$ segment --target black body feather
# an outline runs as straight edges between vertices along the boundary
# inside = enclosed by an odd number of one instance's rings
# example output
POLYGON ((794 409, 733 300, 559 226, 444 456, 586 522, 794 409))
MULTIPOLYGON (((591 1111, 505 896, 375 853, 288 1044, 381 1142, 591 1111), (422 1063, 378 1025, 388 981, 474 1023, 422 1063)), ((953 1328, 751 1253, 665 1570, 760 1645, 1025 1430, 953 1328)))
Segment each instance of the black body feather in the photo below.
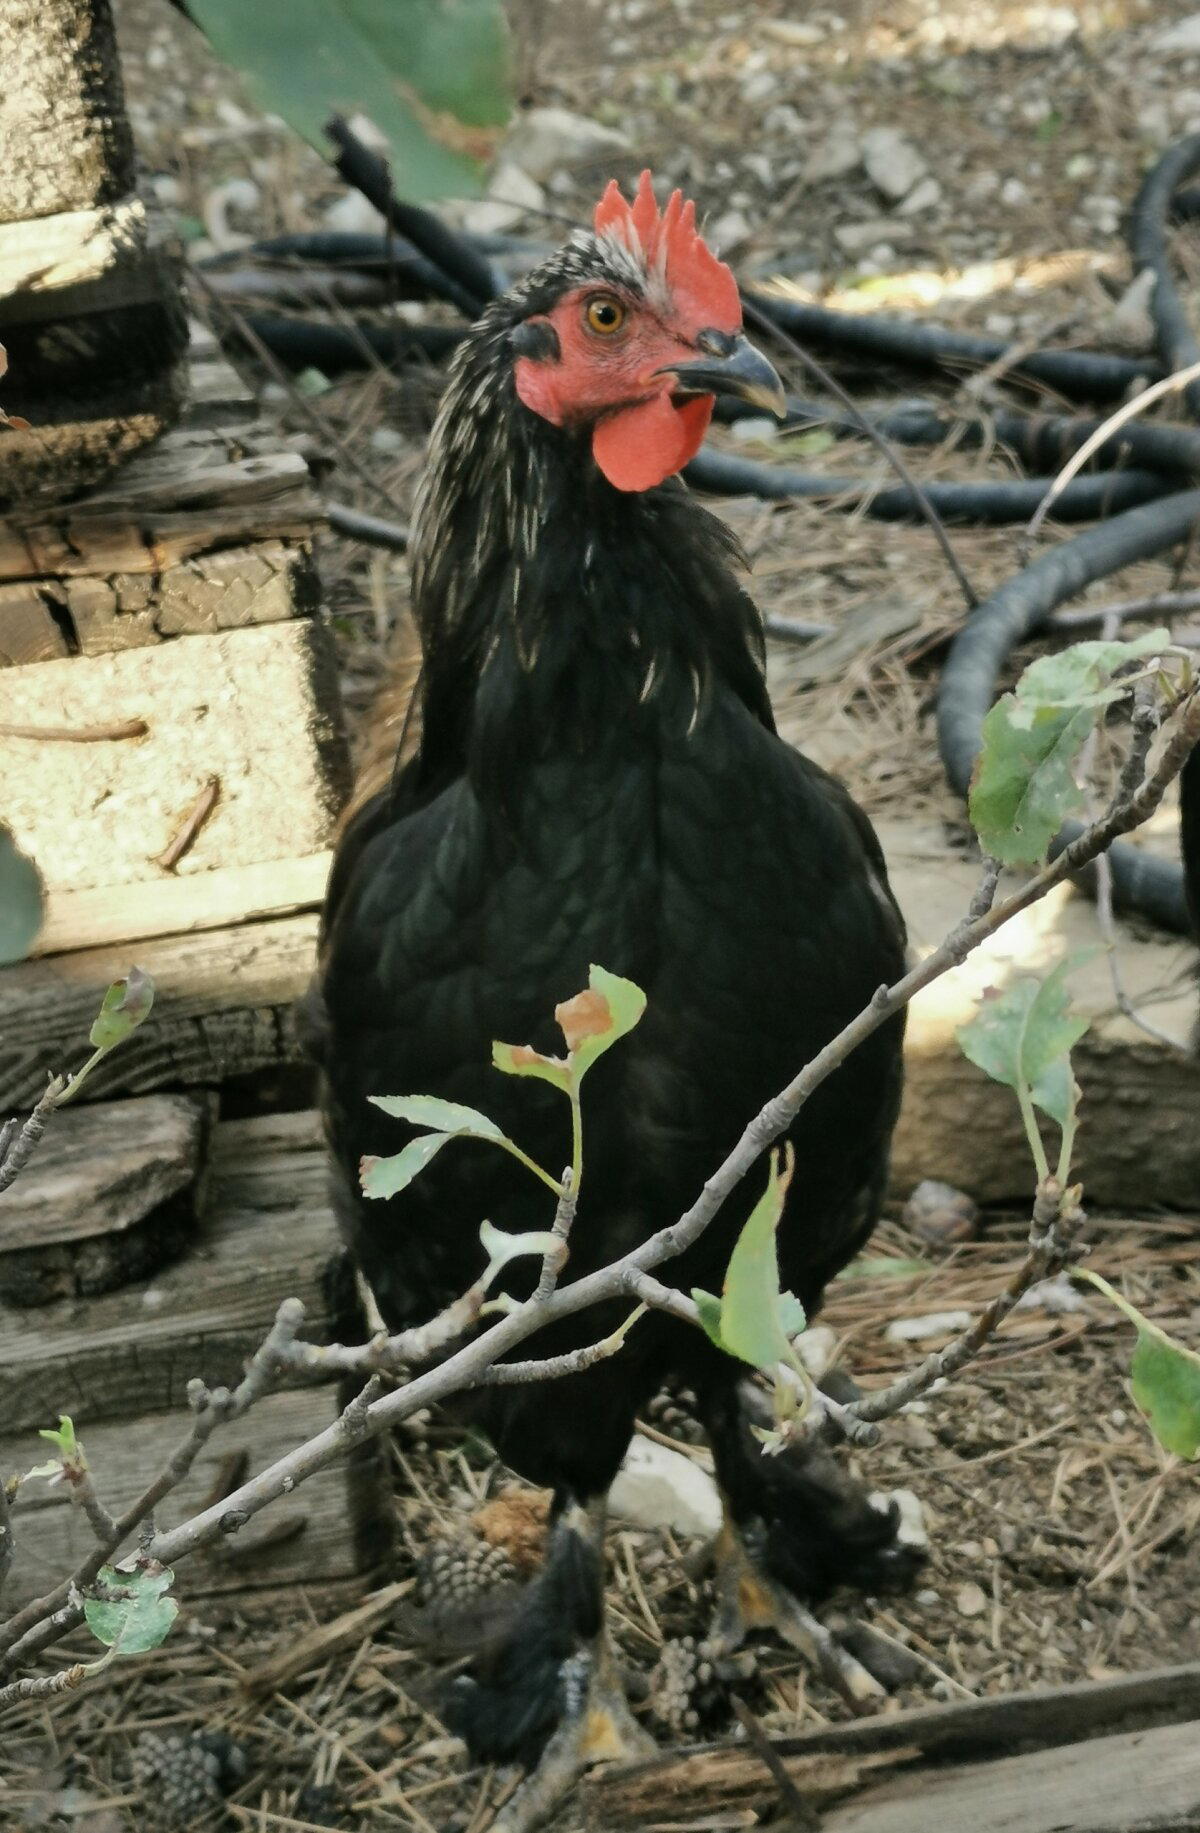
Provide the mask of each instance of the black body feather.
MULTIPOLYGON (((413 602, 425 653, 422 746, 394 785, 361 812, 344 839, 330 888, 319 992, 327 1113, 349 1236, 391 1327, 425 1320, 479 1274, 481 1219, 513 1231, 548 1226, 548 1193, 510 1159, 485 1143, 453 1142, 399 1199, 367 1203, 356 1190, 360 1156, 397 1152, 408 1134, 366 1101, 371 1094, 431 1093, 480 1107, 554 1171, 570 1160, 568 1104, 549 1086, 491 1069, 492 1039, 562 1050, 552 1007, 585 986, 592 961, 640 983, 649 999, 644 1021, 591 1071, 584 1091, 585 1171, 567 1278, 608 1263, 688 1207, 759 1107, 903 966, 904 937, 872 828, 839 785, 776 736, 765 686, 760 618, 737 577, 734 539, 675 482, 638 496, 616 492, 594 466, 587 437, 547 425, 514 397, 512 331, 580 278, 606 277, 602 247, 573 247, 491 308, 457 357, 434 436, 417 520, 413 602)), ((713 1397, 732 1390, 740 1371, 699 1333, 656 1314, 639 1321, 620 1356, 555 1385, 485 1390, 471 1406, 506 1461, 530 1480, 585 1499, 604 1491, 622 1459, 636 1412, 668 1371, 713 1397)), ((791 1130, 797 1163, 778 1240, 783 1278, 810 1310, 874 1225, 900 1089, 901 1020, 880 1029, 812 1098, 791 1130)), ((737 1233, 766 1176, 763 1165, 668 1279, 718 1290, 737 1233)), ((538 1354, 597 1338, 629 1309, 625 1303, 538 1335, 538 1354)), ((526 1291, 535 1267, 517 1262, 509 1289, 526 1291)))

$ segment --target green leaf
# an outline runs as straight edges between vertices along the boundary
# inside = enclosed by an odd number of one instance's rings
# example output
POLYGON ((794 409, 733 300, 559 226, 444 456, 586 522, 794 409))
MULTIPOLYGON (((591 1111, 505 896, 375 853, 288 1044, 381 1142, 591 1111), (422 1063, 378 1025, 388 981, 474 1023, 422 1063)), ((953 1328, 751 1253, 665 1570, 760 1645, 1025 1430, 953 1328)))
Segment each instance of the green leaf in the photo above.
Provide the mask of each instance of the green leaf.
POLYGON ((769 1369, 789 1354, 789 1340, 780 1311, 794 1315, 795 1299, 785 1308, 780 1288, 776 1247, 776 1232, 790 1175, 780 1175, 778 1154, 773 1154, 766 1189, 744 1225, 730 1259, 723 1288, 720 1317, 720 1340, 728 1352, 761 1369, 769 1369))
POLYGON ((365 1197, 372 1199, 390 1198, 406 1188, 416 1176, 455 1135, 450 1133, 429 1133, 412 1140, 398 1154, 386 1157, 364 1156, 360 1164, 360 1185, 365 1197))
POLYGON ((965 1056, 994 1080, 1016 1090, 1028 1088, 1035 1104, 1063 1127, 1067 1124, 1074 1093, 1069 1052, 1088 1029, 1089 1019, 1069 1011, 1069 994, 1064 978, 1081 962, 1078 956, 1060 963, 1043 982, 1019 977, 1001 992, 985 996, 974 1018, 958 1028, 957 1037, 965 1056))
POLYGON ((247 4, 247 0, 190 0, 190 10, 218 54, 239 69, 259 105, 280 115, 320 152, 325 153, 324 127, 334 114, 364 113, 387 138, 398 189, 407 199, 470 195, 478 190, 481 161, 487 158, 511 108, 508 42, 500 0, 288 0, 288 4, 247 4))
POLYGON ((63 1460, 82 1460, 82 1453, 75 1432, 72 1419, 65 1415, 60 1415, 58 1429, 40 1429, 38 1436, 55 1446, 63 1460))
POLYGON ((808 431, 776 437, 769 442, 775 450, 786 455, 807 458, 818 456, 834 447, 837 442, 835 434, 826 427, 815 427, 808 431))
POLYGON ((153 979, 141 969, 133 966, 125 978, 109 986, 103 998, 99 1012, 90 1030, 90 1041, 94 1048, 107 1051, 119 1044, 148 1016, 153 1004, 155 989, 153 979))
POLYGON ((982 740, 969 795, 969 815, 986 851, 1008 864, 1027 864, 1042 860, 1065 817, 1082 809, 1085 800, 1073 768, 1099 711, 1125 690, 1110 680, 1115 669, 1159 651, 1171 638, 1161 628, 1130 642, 1086 642, 1037 660, 1025 671, 1014 692, 1000 697, 983 721, 982 740))
POLYGON ((98 1575, 98 1582, 115 1596, 100 1598, 85 1597, 83 1604, 85 1618, 96 1639, 121 1657, 142 1653, 161 1645, 179 1612, 177 1602, 166 1594, 173 1580, 173 1572, 163 1568, 125 1573, 105 1565, 98 1575))
POLYGON ((721 1335, 721 1298, 700 1288, 692 1288, 691 1296, 697 1307, 701 1326, 714 1345, 725 1352, 730 1353, 721 1335))
POLYGON ((314 366, 308 366, 298 372, 294 378, 294 385, 298 393, 306 398, 317 397, 328 391, 332 385, 331 381, 324 373, 314 366))
POLYGON ((466 1135, 500 1142, 506 1137, 498 1125, 480 1112, 471 1107, 430 1096, 417 1095, 406 1097, 368 1097, 372 1104, 393 1117, 448 1134, 466 1135))
POLYGON ((493 1041, 492 1052, 493 1066, 504 1073, 519 1076, 529 1076, 544 1080, 568 1093, 572 1090, 571 1073, 565 1061, 539 1052, 527 1045, 514 1045, 493 1041))
POLYGON ((7 828, 0 824, 0 967, 24 959, 33 943, 41 925, 43 905, 41 879, 36 867, 17 847, 7 828))
POLYGON ((589 967, 589 984, 586 990, 557 1006, 554 1013, 567 1041, 570 1063, 580 1080, 596 1060, 638 1024, 646 1009, 646 995, 637 984, 594 964, 589 967))
POLYGON ((807 1327, 807 1314, 800 1300, 791 1292, 785 1292, 780 1295, 777 1311, 781 1327, 787 1337, 791 1339, 803 1333, 807 1327))
POLYGON ((1093 1284, 1133 1322, 1138 1334, 1130 1372, 1131 1395, 1159 1443, 1167 1450, 1191 1462, 1200 1457, 1200 1355, 1176 1341, 1113 1288, 1106 1279, 1088 1269, 1076 1269, 1075 1277, 1093 1284))

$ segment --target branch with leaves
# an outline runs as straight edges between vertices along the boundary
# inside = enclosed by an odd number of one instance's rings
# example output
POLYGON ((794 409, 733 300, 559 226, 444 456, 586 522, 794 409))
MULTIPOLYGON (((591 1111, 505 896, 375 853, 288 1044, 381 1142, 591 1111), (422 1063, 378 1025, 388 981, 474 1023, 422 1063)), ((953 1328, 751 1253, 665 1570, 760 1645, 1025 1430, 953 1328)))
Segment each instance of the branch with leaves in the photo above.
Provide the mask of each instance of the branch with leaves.
MULTIPOLYGON (((702 1235, 733 1190, 788 1128, 807 1100, 865 1038, 1003 926, 1153 813, 1200 735, 1200 700, 1188 661, 1157 632, 1134 643, 1087 643, 1035 664, 990 715, 970 808, 987 854, 971 908, 941 946, 867 1006, 757 1114, 687 1212, 607 1267, 569 1281, 571 1232, 586 1176, 584 1079, 592 1064, 640 1022, 646 997, 633 983, 594 966, 586 990, 556 1009, 566 1048, 562 1057, 499 1042, 492 1059, 503 1072, 548 1081, 571 1103, 572 1163, 560 1172, 532 1161, 486 1114, 426 1095, 379 1096, 376 1105, 418 1132, 395 1155, 364 1160, 361 1185, 368 1199, 395 1196, 458 1137, 482 1140, 515 1157, 555 1199, 550 1227, 517 1235, 480 1225, 482 1272, 469 1290, 426 1325, 357 1346, 302 1342, 303 1307, 289 1299, 233 1394, 192 1384, 192 1426, 165 1467, 118 1518, 67 1463, 87 1464, 68 1420, 60 1423, 54 1473, 71 1482, 96 1535, 96 1549, 63 1583, 0 1626, 0 1675, 9 1674, 85 1621, 96 1627, 89 1605, 102 1603, 108 1662, 169 1627, 169 1571, 179 1559, 229 1533, 357 1444, 438 1401, 487 1385, 556 1378, 617 1354, 646 1307, 663 1309, 699 1329, 770 1382, 774 1419, 758 1431, 766 1454, 811 1431, 870 1445, 884 1420, 978 1355, 1028 1288, 1074 1263, 1084 1220, 1079 1186, 1069 1183, 1078 1098, 1069 1056, 1086 1023, 1070 1011, 1065 966, 1040 983, 1021 979, 984 1005, 960 1036, 969 1058, 1013 1091, 1025 1124, 1036 1178, 1029 1251, 1007 1288, 957 1340, 884 1390, 841 1406, 816 1390, 795 1347, 807 1323, 795 1297, 780 1290, 775 1240, 791 1169, 787 1152, 773 1156, 766 1187, 734 1246, 721 1295, 679 1292, 655 1275, 702 1235), (212 1431, 281 1382, 356 1372, 370 1379, 333 1425, 188 1520, 161 1531, 152 1519, 212 1431), (1167 735, 1152 763, 1147 721, 1102 817, 1048 864, 1044 858, 1062 819, 1079 803, 1078 758, 1097 720, 1153 690, 1167 735), (561 1356, 513 1360, 513 1351, 548 1325, 626 1295, 635 1306, 616 1331, 561 1356), (523 1301, 504 1291, 501 1276, 511 1260, 538 1257, 537 1284, 523 1301), (1004 865, 1036 868, 1007 897, 997 898, 1004 865), (1053 1171, 1037 1114, 1060 1130, 1053 1171), (117 1557, 135 1534, 136 1550, 117 1557)), ((1200 1451, 1200 1358, 1183 1350, 1112 1294, 1139 1327, 1134 1396, 1164 1444, 1188 1458, 1200 1451)), ((86 1666, 0 1687, 0 1705, 76 1683, 93 1669, 86 1666)))

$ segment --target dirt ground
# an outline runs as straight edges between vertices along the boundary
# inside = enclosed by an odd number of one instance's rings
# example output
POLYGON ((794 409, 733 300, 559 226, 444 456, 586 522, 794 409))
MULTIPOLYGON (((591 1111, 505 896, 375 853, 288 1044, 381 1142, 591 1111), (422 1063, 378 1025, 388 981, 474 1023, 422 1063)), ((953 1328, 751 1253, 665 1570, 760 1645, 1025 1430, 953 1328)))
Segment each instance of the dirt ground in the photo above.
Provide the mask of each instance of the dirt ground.
MULTIPOLYGON (((1162 54, 1154 36, 1193 10, 1184 0, 1110 0, 1098 5, 1017 5, 1008 0, 850 0, 838 10, 715 0, 518 0, 514 8, 522 100, 588 113, 628 137, 627 174, 644 162, 690 189, 741 272, 788 275, 806 294, 845 306, 919 314, 998 337, 1142 351, 1149 331, 1119 305, 1131 277, 1120 224, 1146 163, 1175 135, 1200 128, 1200 55, 1162 54), (876 125, 902 127, 929 166, 925 205, 906 214, 885 204, 852 152, 876 125)), ((900 1416, 862 1468, 877 1489, 910 1488, 921 1497, 931 1541, 928 1569, 907 1598, 835 1598, 831 1612, 869 1624, 897 1659, 896 1701, 908 1705, 1097 1677, 1200 1657, 1193 1536, 1200 1509, 1195 1472, 1158 1452, 1126 1393, 1130 1333, 1098 1300, 1059 1310, 1055 1295, 1019 1313, 967 1375, 900 1416)), ((436 1717, 436 1678, 393 1616, 260 1702, 242 1684, 269 1654, 358 1602, 360 1593, 312 1593, 188 1611, 167 1646, 52 1709, 32 1708, 0 1745, 0 1824, 106 1833, 149 1825, 160 1790, 136 1780, 130 1753, 142 1732, 229 1734, 243 1768, 225 1810, 192 1824, 282 1830, 325 1826, 483 1833, 512 1776, 470 1769, 436 1717)), ((723 504, 748 544, 764 610, 861 629, 830 675, 804 649, 772 645, 771 682, 784 731, 842 774, 874 816, 920 813, 960 837, 963 816, 944 786, 931 739, 936 642, 962 612, 956 587, 926 530, 881 525, 812 505, 723 504), (883 599, 912 607, 903 630, 873 636, 869 609, 883 599)), ((343 193, 318 159, 253 108, 163 0, 120 0, 130 106, 152 184, 202 248, 226 237, 321 226, 343 193)), ((905 1344, 885 1337, 889 1321, 980 1307, 1020 1258, 1025 1222, 989 1215, 979 1239, 935 1251, 891 1218, 863 1264, 834 1285, 825 1315, 839 1360, 867 1387, 881 1384, 946 1337, 905 1344)), ((732 1729, 727 1694, 696 1697, 696 1723, 662 1718, 664 1646, 705 1635, 712 1595, 691 1548, 667 1534, 617 1527, 610 1538, 612 1628, 648 1725, 662 1742, 732 1729)), ((329 435, 351 451, 373 484, 343 464, 330 489, 365 510, 406 520, 437 380, 413 370, 399 379, 375 371, 310 397, 329 435)), ((479 1445, 429 1420, 395 1447, 400 1554, 380 1582, 419 1578, 432 1542, 479 1543, 472 1516, 512 1482, 479 1445)), ((1096 1217, 1092 1263, 1183 1341, 1200 1344, 1197 1216, 1096 1217)), ((404 560, 326 540, 322 555, 352 713, 368 704, 405 590, 404 560)), ((769 1729, 787 1732, 845 1716, 846 1706, 789 1651, 764 1643, 741 1693, 769 1729)), ((516 230, 544 238, 585 217, 612 160, 564 173, 516 230)), ((955 530, 955 549, 980 590, 1017 566, 1017 530, 955 530)), ((841 370, 859 400, 957 397, 956 384, 841 370)), ((1003 451, 912 453, 922 477, 1012 476, 1003 451)), ((869 447, 808 443, 803 467, 881 478, 869 447)), ((680 1409, 663 1403, 647 1423, 705 1461, 680 1409)), ((1157 564, 1121 576, 1120 593, 1175 583, 1157 564)), ((293 402, 269 380, 263 398, 300 430, 293 402)), ((564 1833, 582 1823, 573 1807, 554 1824, 564 1833)), ((735 448, 769 457, 778 441, 735 448)))

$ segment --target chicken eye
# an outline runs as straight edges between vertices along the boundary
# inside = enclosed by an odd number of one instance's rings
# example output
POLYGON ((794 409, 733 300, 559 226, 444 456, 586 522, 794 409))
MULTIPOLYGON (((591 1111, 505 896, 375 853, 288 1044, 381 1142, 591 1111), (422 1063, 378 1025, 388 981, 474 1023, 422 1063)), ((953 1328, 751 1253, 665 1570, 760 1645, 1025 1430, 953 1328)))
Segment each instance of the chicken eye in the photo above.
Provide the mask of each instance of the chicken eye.
POLYGON ((626 317, 626 309, 620 301, 610 296, 600 296, 589 301, 585 315, 588 328, 601 335, 611 335, 621 329, 626 317))

